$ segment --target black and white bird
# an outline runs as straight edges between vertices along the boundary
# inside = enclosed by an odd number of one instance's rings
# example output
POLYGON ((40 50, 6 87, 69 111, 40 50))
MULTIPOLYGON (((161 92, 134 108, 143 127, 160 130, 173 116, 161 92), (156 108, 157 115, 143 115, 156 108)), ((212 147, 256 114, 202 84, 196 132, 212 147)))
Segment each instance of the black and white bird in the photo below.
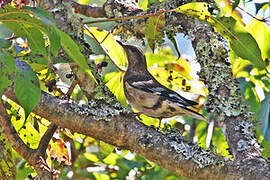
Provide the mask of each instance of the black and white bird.
POLYGON ((189 107, 192 107, 198 104, 198 103, 187 99, 175 92, 169 89, 158 82, 150 73, 147 68, 146 59, 144 54, 142 50, 135 46, 126 44, 119 42, 122 46, 127 54, 128 64, 128 68, 124 76, 123 80, 124 92, 128 102, 134 108, 139 111, 138 115, 144 114, 150 117, 157 118, 161 121, 162 118, 169 118, 169 117, 186 115, 201 120, 207 121, 205 117, 199 113, 193 110, 189 109, 189 107))

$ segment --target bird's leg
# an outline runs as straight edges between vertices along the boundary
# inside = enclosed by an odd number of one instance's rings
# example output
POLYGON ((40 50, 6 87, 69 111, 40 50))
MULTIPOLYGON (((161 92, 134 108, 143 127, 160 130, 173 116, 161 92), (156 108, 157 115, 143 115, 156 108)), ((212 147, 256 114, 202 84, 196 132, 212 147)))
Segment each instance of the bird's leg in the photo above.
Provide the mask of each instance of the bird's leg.
POLYGON ((161 118, 157 118, 159 119, 159 123, 158 130, 161 130, 161 125, 162 117, 159 117, 161 118))

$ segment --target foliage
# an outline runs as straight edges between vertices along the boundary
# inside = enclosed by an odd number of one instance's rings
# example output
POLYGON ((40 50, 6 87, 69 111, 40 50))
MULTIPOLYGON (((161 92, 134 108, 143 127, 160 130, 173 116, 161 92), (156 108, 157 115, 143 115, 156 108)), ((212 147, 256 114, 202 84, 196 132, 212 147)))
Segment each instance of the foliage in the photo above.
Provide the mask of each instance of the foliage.
MULTIPOLYGON (((14 89, 21 106, 9 100, 4 100, 11 105, 7 111, 12 117, 11 121, 23 141, 32 148, 36 148, 49 123, 48 121, 32 113, 33 108, 38 104, 42 90, 57 96, 61 93, 50 90, 51 84, 56 85, 61 78, 57 79, 52 67, 54 63, 61 62, 58 58, 60 49, 64 51, 68 57, 69 62, 74 62, 96 82, 80 45, 68 34, 56 28, 56 23, 48 12, 40 8, 24 6, 18 8, 9 4, 0 9, 0 92, 1 96, 6 88, 14 83, 14 89)), ((209 10, 213 8, 209 4, 196 2, 186 4, 170 11, 188 15, 211 24, 217 33, 227 40, 230 51, 230 61, 234 78, 238 78, 243 97, 248 106, 250 111, 255 112, 258 124, 258 135, 265 148, 263 154, 269 158, 269 142, 270 138, 269 131, 270 98, 269 94, 270 88, 269 62, 270 56, 270 30, 265 21, 260 21, 254 17, 250 23, 245 25, 236 7, 239 6, 239 0, 231 4, 227 1, 217 0, 219 11, 215 14, 209 10), (226 3, 224 7, 220 7, 222 3, 226 3)), ((92 179, 123 179, 127 178, 150 179, 183 179, 136 154, 126 150, 119 150, 113 146, 80 134, 67 132, 69 130, 58 130, 55 138, 52 139, 47 153, 49 165, 57 169, 61 170, 60 179, 65 179, 70 176, 75 180, 86 176, 92 179), (77 154, 72 160, 71 155, 77 154)), ((166 15, 158 14, 148 18, 144 32, 149 46, 154 53, 145 52, 149 71, 164 85, 199 102, 199 108, 206 100, 208 91, 197 75, 192 63, 182 58, 174 56, 171 50, 164 47, 157 48, 167 32, 164 32, 166 15)), ((127 64, 126 56, 122 47, 117 43, 115 34, 100 28, 84 26, 85 40, 97 55, 105 54, 108 58, 101 58, 97 56, 93 58, 96 63, 107 62, 107 66, 100 69, 103 81, 123 106, 128 106, 123 90, 123 77, 127 64)), ((192 119, 185 117, 171 119, 169 123, 170 126, 184 132, 185 138, 190 139, 190 131, 196 131, 195 136, 198 140, 199 145, 206 149, 207 124, 203 122, 195 122, 195 129, 186 130, 194 125, 192 119)), ((223 156, 230 157, 226 140, 218 123, 213 130, 214 131, 210 148, 223 156)), ((34 173, 25 161, 14 152, 16 160, 20 161, 17 167, 19 179, 25 178, 28 173, 34 173)), ((158 126, 158 120, 141 115, 143 123, 158 126)), ((146 10, 147 6, 158 1, 142 0, 138 3, 146 10)), ((269 4, 256 5, 256 12, 269 10, 269 4)), ((78 90, 71 98, 76 96, 82 91, 78 90)))

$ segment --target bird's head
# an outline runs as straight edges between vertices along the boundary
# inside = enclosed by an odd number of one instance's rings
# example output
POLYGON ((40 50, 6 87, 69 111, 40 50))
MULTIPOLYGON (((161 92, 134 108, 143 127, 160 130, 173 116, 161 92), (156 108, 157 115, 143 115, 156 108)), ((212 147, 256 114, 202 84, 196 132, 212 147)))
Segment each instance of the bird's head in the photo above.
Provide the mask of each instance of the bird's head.
POLYGON ((131 70, 138 72, 139 71, 145 71, 145 69, 147 69, 146 59, 144 54, 142 50, 139 47, 132 45, 125 44, 119 41, 117 41, 124 49, 127 55, 128 63, 128 69, 131 70))

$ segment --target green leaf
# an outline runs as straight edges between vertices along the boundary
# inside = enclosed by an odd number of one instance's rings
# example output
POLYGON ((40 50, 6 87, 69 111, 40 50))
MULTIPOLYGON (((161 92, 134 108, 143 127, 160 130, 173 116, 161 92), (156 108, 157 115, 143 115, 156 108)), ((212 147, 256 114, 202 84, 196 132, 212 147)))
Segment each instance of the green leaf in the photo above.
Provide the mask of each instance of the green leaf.
POLYGON ((15 92, 16 96, 20 104, 21 104, 25 111, 25 119, 27 119, 27 118, 30 113, 38 103, 40 99, 41 93, 41 91, 39 85, 39 80, 36 75, 35 73, 29 65, 23 61, 17 60, 17 70, 15 80, 15 86, 14 84, 15 92))
POLYGON ((91 49, 94 54, 99 55, 104 54, 105 56, 105 52, 103 50, 95 40, 87 34, 85 36, 85 41, 90 45, 91 49))
POLYGON ((217 32, 227 39, 232 49, 236 54, 238 56, 244 59, 251 61, 253 65, 259 68, 265 68, 265 64, 261 56, 261 52, 258 45, 256 41, 248 31, 242 26, 240 21, 236 21, 233 17, 227 17, 215 18, 211 17, 211 15, 208 10, 208 3, 195 2, 193 3, 189 3, 181 6, 175 9, 178 12, 197 18, 201 20, 206 20, 211 23, 216 28, 217 32))
POLYGON ((9 28, 7 28, 5 24, 0 23, 0 38, 6 38, 11 37, 9 36, 13 33, 12 32, 9 28))
POLYGON ((56 23, 53 17, 46 11, 41 8, 37 7, 24 6, 23 9, 31 11, 31 12, 41 19, 44 24, 49 25, 56 25, 56 23))
POLYGON ((117 159, 121 158, 118 156, 121 156, 115 153, 110 153, 107 157, 103 159, 103 162, 107 164, 108 165, 115 165, 117 160, 117 159))
POLYGON ((131 171, 130 170, 136 167, 139 169, 143 166, 143 163, 135 161, 128 160, 124 158, 118 159, 117 160, 117 166, 119 166, 120 170, 117 177, 119 179, 124 179, 129 175, 127 174, 131 171))
POLYGON ((269 93, 261 103, 260 107, 257 114, 257 124, 258 128, 265 140, 270 141, 270 130, 269 125, 270 118, 269 120, 270 110, 270 95, 269 93))
POLYGON ((41 54, 44 56, 46 56, 47 52, 46 51, 45 42, 42 32, 37 28, 32 26, 28 26, 28 25, 23 23, 19 24, 15 22, 11 21, 5 23, 7 27, 11 29, 18 37, 26 37, 30 48, 32 52, 39 54, 41 54))
POLYGON ((207 131, 206 131, 208 123, 207 125, 207 123, 202 121, 198 121, 197 123, 196 121, 196 130, 195 134, 198 139, 198 143, 200 146, 201 147, 206 148, 206 143, 207 131))
POLYGON ((46 35, 49 37, 50 43, 50 52, 55 56, 57 55, 60 47, 60 38, 56 30, 56 24, 53 18, 44 10, 40 8, 32 7, 24 7, 24 9, 11 8, 11 7, 7 5, 6 12, 2 13, 0 17, 0 22, 4 22, 17 36, 25 37, 28 39, 31 50, 46 56, 45 40, 44 40, 43 36, 46 35))
POLYGON ((46 11, 42 9, 42 8, 25 6, 24 9, 27 9, 34 13, 37 17, 39 17, 44 24, 45 26, 45 31, 49 38, 50 42, 50 47, 51 53, 55 56, 57 56, 58 52, 59 49, 61 45, 60 42, 60 37, 57 31, 56 24, 56 23, 53 17, 46 11))
POLYGON ((266 76, 261 79, 261 80, 263 83, 264 84, 263 89, 267 92, 269 92, 270 90, 270 78, 266 76))
POLYGON ((232 10, 234 10, 239 4, 240 0, 235 0, 233 3, 232 10))
POLYGON ((22 57, 21 60, 25 61, 25 62, 29 63, 30 66, 34 65, 32 64, 41 65, 46 65, 46 66, 48 65, 47 58, 41 55, 36 54, 32 53, 30 54, 28 54, 22 57))
POLYGON ((96 83, 96 80, 92 74, 90 69, 84 56, 80 51, 80 50, 77 44, 65 33, 59 30, 58 31, 59 36, 60 34, 61 40, 61 45, 70 58, 76 62, 83 71, 85 71, 96 83))
POLYGON ((18 36, 26 37, 28 39, 30 48, 33 51, 37 50, 37 53, 42 53, 40 54, 46 55, 45 43, 43 36, 45 33, 49 37, 50 43, 50 52, 55 56, 57 55, 60 47, 60 38, 56 29, 56 24, 54 20, 49 13, 40 8, 34 7, 25 7, 22 9, 12 8, 9 6, 6 7, 7 11, 1 14, 0 19, 3 22, 18 36), (32 36, 31 30, 29 33, 29 29, 33 28, 43 33, 42 36, 42 38, 36 39, 37 33, 36 31, 32 36), (35 45, 37 40, 41 40, 40 44, 43 44, 39 48, 35 45))
POLYGON ((227 39, 230 44, 231 49, 235 52, 236 55, 242 58, 250 61, 253 65, 258 67, 259 68, 265 68, 265 64, 261 56, 261 52, 259 47, 256 41, 248 31, 237 21, 234 18, 230 17, 223 17, 214 19, 212 19, 216 22, 212 24, 215 26, 217 32, 227 39))
POLYGON ((250 61, 245 60, 241 58, 236 58, 232 64, 232 70, 234 78, 242 77, 246 77, 250 76, 249 72, 246 71, 247 68, 246 67, 251 64, 250 61))
POLYGON ((24 25, 26 27, 35 27, 39 29, 43 29, 43 31, 45 27, 43 23, 40 19, 36 18, 34 14, 30 11, 28 10, 24 10, 16 8, 13 8, 9 6, 5 6, 5 11, 3 11, 0 15, 0 22, 6 23, 7 22, 13 22, 17 23, 17 27, 19 30, 20 25, 24 25))
POLYGON ((120 165, 122 168, 132 169, 136 167, 140 168, 141 167, 144 165, 140 162, 128 160, 124 158, 121 159, 120 158, 118 163, 122 164, 122 166, 120 165))
POLYGON ((11 84, 15 76, 16 66, 15 61, 11 56, 0 51, 0 96, 2 95, 6 87, 7 88, 11 84))
POLYGON ((177 12, 192 16, 193 17, 197 18, 201 20, 209 20, 209 19, 211 16, 210 12, 208 10, 208 3, 202 2, 191 2, 193 3, 188 3, 181 6, 175 9, 176 11, 177 12))
POLYGON ((259 21, 255 19, 251 19, 253 20, 247 25, 247 29, 256 40, 260 49, 262 53, 262 58, 265 59, 267 58, 270 59, 270 29, 266 24, 265 22, 259 21))
POLYGON ((110 180, 110 176, 105 172, 93 172, 93 174, 95 178, 95 180, 110 180))
POLYGON ((0 38, 0 49, 5 48, 9 48, 11 46, 11 42, 8 40, 0 38))
POLYGON ((140 0, 138 4, 138 5, 141 9, 146 10, 148 9, 148 0, 140 0))
POLYGON ((228 151, 229 147, 225 137, 220 127, 215 127, 214 130, 212 139, 212 143, 216 148, 216 153, 221 154, 226 157, 231 157, 230 153, 228 151))
POLYGON ((112 145, 106 143, 102 141, 100 141, 99 144, 99 154, 98 152, 97 157, 101 160, 102 160, 108 156, 110 154, 111 154, 115 147, 112 145))
POLYGON ((148 0, 148 4, 149 4, 152 5, 150 4, 160 3, 162 1, 160 0, 148 0))
POLYGON ((165 169, 161 169, 160 167, 156 166, 155 168, 151 169, 151 170, 145 179, 146 180, 163 180, 168 178, 166 178, 170 173, 169 171, 165 169))
POLYGON ((270 142, 265 140, 263 140, 261 144, 263 147, 262 156, 266 158, 270 158, 270 142))
POLYGON ((147 40, 149 45, 153 52, 154 52, 155 46, 155 41, 157 40, 161 41, 162 40, 164 36, 163 32, 165 25, 165 17, 163 13, 162 15, 151 17, 147 20, 147 24, 145 28, 145 36, 147 40))
POLYGON ((258 109, 260 104, 259 102, 260 102, 257 94, 253 83, 251 82, 246 82, 244 78, 240 78, 238 79, 240 83, 241 95, 242 93, 244 97, 247 102, 247 103, 249 106, 249 111, 256 112, 257 112, 258 109))

